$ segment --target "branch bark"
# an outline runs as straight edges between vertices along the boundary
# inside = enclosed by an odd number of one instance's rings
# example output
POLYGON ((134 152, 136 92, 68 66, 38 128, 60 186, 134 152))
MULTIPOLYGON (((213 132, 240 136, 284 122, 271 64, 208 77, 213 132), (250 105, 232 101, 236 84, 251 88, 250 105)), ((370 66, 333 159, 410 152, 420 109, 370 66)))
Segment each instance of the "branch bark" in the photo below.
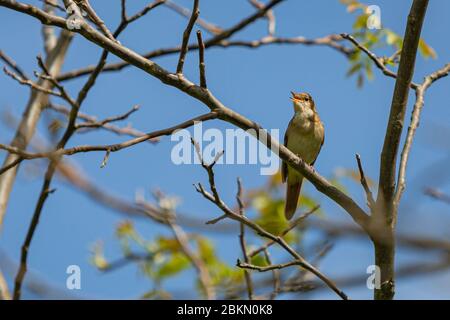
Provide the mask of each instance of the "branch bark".
MULTIPOLYGON (((138 68, 157 78, 167 85, 177 88, 206 105, 210 110, 219 113, 219 118, 245 130, 254 129, 256 133, 256 137, 271 150, 279 154, 279 156, 297 170, 321 192, 333 200, 348 212, 355 222, 363 228, 367 234, 374 236, 370 228, 369 217, 363 209, 352 199, 319 174, 310 166, 284 146, 271 138, 259 124, 246 118, 222 104, 209 90, 196 85, 184 77, 179 77, 175 74, 169 72, 154 62, 111 40, 94 29, 86 23, 82 23, 79 30, 74 30, 90 41, 100 46, 138 68)), ((33 16, 45 24, 51 24, 66 29, 66 19, 50 15, 35 7, 12 0, 0 0, 0 5, 33 16)), ((220 35, 219 40, 239 30, 241 24, 248 24, 267 12, 262 10, 242 22, 237 26, 220 35)), ((281 1, 273 0, 265 7, 267 11, 281 1)))
MULTIPOLYGON (((21 149, 25 149, 33 135, 37 124, 40 117, 42 108, 47 102, 48 94, 34 89, 31 93, 28 103, 11 145, 21 149)), ((63 30, 54 48, 48 56, 45 63, 51 75, 56 76, 60 73, 65 57, 68 48, 71 42, 73 33, 63 30)), ((17 165, 3 173, 0 177, 0 227, 2 226, 4 217, 11 192, 19 166, 17 165)), ((8 154, 4 161, 3 168, 18 161, 17 155, 13 154, 8 154)), ((50 90, 55 86, 49 81, 40 78, 38 85, 50 90)))
POLYGON ((383 148, 381 155, 381 160, 379 178, 379 185, 376 206, 376 210, 374 216, 375 222, 381 229, 386 238, 382 241, 374 240, 375 254, 375 264, 380 268, 381 274, 381 288, 375 290, 374 295, 375 299, 392 299, 395 292, 394 278, 395 236, 395 224, 398 208, 394 203, 395 181, 398 151, 402 132, 409 91, 414 71, 415 63, 420 35, 428 4, 428 0, 415 0, 412 5, 408 18, 404 35, 404 39, 400 62, 393 95, 383 148))

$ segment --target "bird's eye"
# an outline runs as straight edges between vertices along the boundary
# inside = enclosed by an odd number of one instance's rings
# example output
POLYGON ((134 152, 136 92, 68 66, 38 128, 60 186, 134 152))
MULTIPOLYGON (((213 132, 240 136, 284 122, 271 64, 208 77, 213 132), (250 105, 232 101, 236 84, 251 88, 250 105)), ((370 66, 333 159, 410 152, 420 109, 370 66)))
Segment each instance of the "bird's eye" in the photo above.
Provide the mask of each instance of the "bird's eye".
POLYGON ((309 101, 309 98, 307 97, 304 98, 305 101, 309 101))

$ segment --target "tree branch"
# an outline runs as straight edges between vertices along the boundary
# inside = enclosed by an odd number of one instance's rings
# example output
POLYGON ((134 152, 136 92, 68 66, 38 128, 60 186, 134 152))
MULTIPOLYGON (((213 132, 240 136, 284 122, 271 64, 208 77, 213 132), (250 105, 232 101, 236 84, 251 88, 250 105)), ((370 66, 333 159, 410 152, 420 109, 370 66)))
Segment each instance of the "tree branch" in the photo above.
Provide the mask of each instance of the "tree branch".
POLYGON ((356 157, 358 168, 360 175, 360 181, 366 194, 366 197, 368 205, 371 211, 375 210, 375 201, 373 197, 373 195, 369 187, 366 179, 365 176, 361 161, 360 155, 356 153, 356 157))
POLYGON ((193 5, 192 13, 187 26, 183 34, 183 36, 180 54, 176 71, 177 74, 180 75, 183 73, 183 68, 185 60, 186 55, 188 50, 188 44, 191 32, 196 21, 200 13, 199 8, 199 0, 194 0, 193 5))
POLYGON ((405 30, 400 62, 391 105, 389 119, 387 126, 381 157, 378 194, 377 196, 375 216, 376 222, 381 227, 386 238, 386 241, 378 242, 374 241, 375 251, 375 264, 380 268, 381 274, 381 288, 374 291, 374 295, 375 299, 392 299, 395 292, 394 264, 395 254, 394 234, 398 208, 394 202, 396 168, 398 151, 401 137, 408 98, 408 95, 414 71, 415 63, 420 35, 428 4, 428 0, 414 0, 408 18, 407 24, 405 30))
MULTIPOLYGON (((280 157, 297 170, 321 192, 328 196, 346 210, 357 223, 371 236, 375 236, 370 229, 369 216, 349 197, 321 176, 310 166, 284 146, 273 140, 267 132, 260 134, 261 126, 226 107, 209 91, 196 85, 185 78, 170 73, 154 62, 115 42, 109 39, 85 23, 82 23, 79 30, 75 30, 82 35, 88 40, 108 50, 112 53, 162 81, 163 83, 175 87, 205 104, 211 110, 219 113, 219 118, 235 125, 245 130, 250 129, 254 129, 259 140, 274 152, 279 152, 280 157)), ((28 14, 35 17, 45 23, 53 24, 62 28, 66 28, 65 19, 49 15, 35 7, 28 5, 19 3, 13 0, 0 0, 0 5, 28 14)), ((241 25, 245 25, 257 19, 260 15, 264 15, 265 11, 263 10, 248 18, 234 28, 226 31, 226 34, 232 34, 240 29, 241 25)), ((267 11, 282 0, 272 0, 265 8, 267 11)), ((226 35, 219 35, 219 42, 226 35)))
POLYGON ((437 80, 448 75, 450 71, 450 62, 442 68, 426 77, 422 83, 416 89, 416 99, 411 116, 411 120, 408 129, 407 134, 401 154, 401 156, 397 181, 397 187, 394 198, 394 205, 398 207, 402 195, 406 186, 406 171, 408 160, 416 130, 419 125, 420 118, 424 103, 424 96, 428 88, 437 80))
POLYGON ((333 291, 344 300, 348 299, 347 295, 338 288, 336 286, 333 282, 307 261, 299 254, 281 237, 273 235, 260 226, 244 216, 234 212, 222 201, 216 187, 213 168, 218 159, 224 154, 219 152, 211 164, 206 164, 202 158, 200 149, 197 143, 193 140, 192 140, 203 168, 207 171, 209 183, 212 194, 206 191, 201 184, 196 185, 195 187, 197 191, 223 211, 224 214, 229 218, 243 224, 253 230, 259 235, 275 242, 279 245, 293 257, 298 265, 315 275, 325 283, 333 291))

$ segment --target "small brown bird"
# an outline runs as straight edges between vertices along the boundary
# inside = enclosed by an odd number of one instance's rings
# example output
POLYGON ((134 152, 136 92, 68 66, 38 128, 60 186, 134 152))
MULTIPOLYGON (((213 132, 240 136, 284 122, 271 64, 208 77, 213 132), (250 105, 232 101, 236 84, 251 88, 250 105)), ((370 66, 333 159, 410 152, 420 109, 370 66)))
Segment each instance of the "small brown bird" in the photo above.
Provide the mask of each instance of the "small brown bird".
MULTIPOLYGON (((324 142, 324 127, 316 110, 315 104, 311 96, 307 93, 297 93, 291 92, 294 110, 295 113, 289 124, 284 137, 284 145, 310 165, 313 165, 319 153, 324 142)), ((286 219, 291 219, 296 211, 303 178, 303 176, 284 162, 282 163, 282 181, 287 183, 285 209, 285 215, 286 219)))

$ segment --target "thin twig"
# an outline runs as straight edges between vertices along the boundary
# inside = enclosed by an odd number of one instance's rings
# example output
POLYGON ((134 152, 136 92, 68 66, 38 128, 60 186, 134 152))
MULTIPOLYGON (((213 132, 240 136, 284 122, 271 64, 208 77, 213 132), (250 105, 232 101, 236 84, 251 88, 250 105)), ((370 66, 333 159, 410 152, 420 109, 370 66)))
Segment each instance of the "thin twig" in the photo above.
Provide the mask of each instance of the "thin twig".
POLYGON ((17 81, 19 83, 23 85, 29 86, 31 89, 39 91, 43 93, 59 97, 63 96, 59 93, 41 86, 38 84, 28 79, 25 79, 14 73, 10 71, 5 67, 4 66, 3 70, 5 74, 9 76, 13 79, 17 81))
POLYGON ((38 152, 34 153, 25 151, 15 147, 2 144, 0 144, 0 148, 14 154, 16 154, 26 159, 51 158, 66 155, 72 155, 77 153, 81 153, 99 151, 105 151, 110 150, 112 153, 133 146, 142 142, 162 136, 170 135, 177 130, 186 128, 191 126, 198 122, 212 120, 217 118, 218 114, 210 111, 209 113, 196 117, 169 128, 164 129, 151 132, 143 136, 139 137, 120 143, 108 145, 94 145, 78 146, 66 149, 59 149, 54 151, 44 152, 38 152))
POLYGON ((29 79, 25 72, 20 67, 12 58, 7 55, 1 50, 0 51, 0 59, 2 60, 11 68, 23 79, 29 79))
POLYGON ((86 122, 75 125, 77 129, 82 128, 90 128, 94 127, 95 128, 102 127, 107 124, 110 123, 115 122, 122 121, 128 118, 130 115, 139 110, 139 105, 135 105, 128 111, 120 115, 115 116, 106 118, 104 120, 92 122, 86 122))
MULTIPOLYGON (((282 237, 286 236, 289 232, 295 228, 301 223, 309 216, 318 210, 321 207, 318 205, 313 208, 292 221, 287 228, 280 233, 280 237, 282 237)), ((249 254, 250 257, 253 257, 267 249, 275 243, 275 241, 270 240, 260 247, 251 251, 249 254)))
POLYGON ((237 262, 237 266, 241 268, 247 269, 256 270, 260 272, 264 272, 268 271, 277 270, 283 269, 292 266, 298 266, 302 267, 304 266, 303 261, 299 260, 294 260, 286 263, 273 265, 263 266, 259 266, 241 262, 239 259, 237 262))
POLYGON ((10 163, 8 164, 3 165, 2 169, 1 167, 0 170, 0 176, 7 171, 15 167, 21 163, 24 159, 20 157, 18 157, 10 163))
POLYGON ((445 203, 450 204, 450 195, 448 195, 439 190, 438 190, 434 188, 426 188, 424 192, 427 195, 437 200, 441 201, 445 203))
POLYGON ((200 282, 205 292, 206 296, 208 300, 215 300, 215 295, 214 288, 212 284, 212 280, 206 265, 192 250, 189 246, 189 240, 187 236, 183 230, 173 221, 169 219, 168 223, 172 229, 176 239, 186 257, 189 259, 195 268, 197 270, 200 282))
POLYGON ((424 81, 416 89, 416 99, 411 116, 410 124, 407 131, 407 135, 404 144, 401 154, 399 169, 397 180, 397 187, 394 198, 394 203, 398 205, 406 186, 406 171, 408 160, 416 130, 418 129, 421 114, 424 104, 424 96, 428 88, 436 81, 448 75, 450 71, 450 62, 444 66, 444 67, 425 77, 424 81))
POLYGON ((83 9, 84 9, 91 19, 99 28, 104 34, 106 36, 110 39, 116 42, 115 38, 104 22, 98 15, 92 7, 89 1, 90 0, 80 0, 79 2, 78 0, 78 5, 83 9))
MULTIPOLYGON (((359 49, 362 51, 375 63, 376 67, 382 71, 382 73, 389 77, 393 78, 397 78, 397 74, 386 67, 382 59, 378 57, 372 52, 367 48, 361 44, 352 36, 344 33, 340 35, 345 39, 349 40, 352 43, 359 49)), ((418 85, 417 83, 411 82, 410 85, 412 89, 416 89, 418 85)))
MULTIPOLYGON (((205 49, 216 47, 222 48, 241 47, 251 49, 255 49, 263 46, 276 45, 294 45, 317 46, 327 46, 338 51, 348 57, 348 56, 355 51, 346 47, 338 43, 342 38, 340 35, 332 35, 311 39, 300 36, 291 38, 281 37, 265 37, 261 39, 253 40, 236 40, 230 41, 223 39, 217 42, 213 41, 215 37, 205 42, 205 49)), ((93 66, 88 66, 86 67, 70 71, 69 71, 60 75, 57 79, 60 81, 66 81, 90 74, 93 70, 93 66)), ((179 53, 182 47, 178 46, 176 47, 162 48, 151 51, 141 55, 146 58, 151 59, 173 54, 179 53)), ((110 63, 106 65, 103 72, 112 72, 119 71, 130 66, 130 63, 123 61, 122 62, 110 63)), ((188 50, 198 50, 199 48, 197 43, 188 45, 188 50)))
MULTIPOLYGON (((246 243, 245 238, 245 225, 240 221, 240 226, 239 241, 245 263, 250 263, 250 260, 247 251, 246 243)), ((243 190, 242 187, 242 181, 238 177, 237 182, 238 189, 236 197, 239 209, 239 214, 244 217, 244 207, 242 199, 243 190)), ((254 296, 254 292, 252 279, 250 273, 246 270, 244 270, 244 275, 247 287, 248 300, 253 300, 254 296)))
MULTIPOLYGON (((222 32, 224 30, 223 29, 214 24, 207 21, 199 17, 198 17, 196 21, 196 24, 208 32, 212 34, 216 35, 222 32)), ((173 10, 179 14, 185 17, 189 18, 192 14, 190 10, 181 6, 174 2, 173 1, 165 0, 164 3, 167 7, 173 10)))
POLYGON ((333 281, 328 278, 317 269, 309 263, 288 244, 282 237, 276 236, 267 231, 263 228, 246 217, 232 211, 221 199, 216 187, 213 168, 219 157, 223 153, 219 153, 211 164, 206 164, 202 158, 200 149, 198 144, 192 138, 192 143, 193 143, 202 166, 207 172, 211 193, 207 192, 200 183, 196 186, 196 190, 208 200, 215 204, 218 207, 231 219, 242 223, 253 230, 259 235, 268 239, 272 240, 278 244, 292 256, 294 257, 296 263, 300 266, 314 274, 325 283, 339 296, 344 300, 348 299, 347 295, 336 286, 333 281))
POLYGON ((366 197, 369 208, 371 211, 375 210, 375 201, 372 193, 369 186, 368 185, 364 172, 361 161, 361 158, 359 154, 355 155, 360 175, 360 182, 366 194, 366 197))
POLYGON ((201 31, 199 30, 197 31, 197 35, 199 50, 199 65, 200 83, 200 87, 204 88, 205 89, 207 88, 205 67, 206 68, 204 57, 205 47, 202 37, 201 31))
MULTIPOLYGON (((270 299, 273 300, 274 300, 280 291, 281 283, 280 274, 279 270, 275 269, 272 270, 273 278, 273 290, 271 294, 270 295, 270 299)), ((268 265, 272 265, 272 262, 269 251, 266 249, 264 249, 264 254, 266 261, 268 265)))
MULTIPOLYGON (((266 18, 268 22, 268 35, 271 37, 275 35, 275 31, 276 23, 275 16, 273 12, 273 10, 268 10, 265 15, 266 18)), ((248 0, 255 8, 260 9, 264 8, 264 4, 257 0, 248 0)))
POLYGON ((142 9, 138 12, 129 18, 125 19, 127 23, 131 23, 141 18, 151 11, 165 2, 165 0, 155 0, 155 1, 149 4, 142 9))
MULTIPOLYGON (((109 131, 118 135, 125 135, 133 137, 140 137, 145 135, 145 133, 130 126, 122 127, 117 126, 110 123, 104 123, 106 119, 104 120, 99 120, 94 116, 82 112, 78 112, 77 118, 84 121, 81 123, 77 123, 76 126, 77 130, 81 133, 90 131, 90 129, 100 128, 109 131)), ((70 114, 70 109, 62 105, 58 105, 50 103, 45 107, 47 108, 67 116, 70 114)), ((147 140, 151 143, 155 143, 160 140, 157 138, 147 140)))
POLYGON ((188 49, 189 38, 194 25, 200 13, 199 10, 199 0, 194 0, 193 5, 192 13, 187 26, 183 34, 183 36, 180 54, 177 67, 176 72, 179 75, 183 73, 183 68, 185 60, 185 59, 188 49))

